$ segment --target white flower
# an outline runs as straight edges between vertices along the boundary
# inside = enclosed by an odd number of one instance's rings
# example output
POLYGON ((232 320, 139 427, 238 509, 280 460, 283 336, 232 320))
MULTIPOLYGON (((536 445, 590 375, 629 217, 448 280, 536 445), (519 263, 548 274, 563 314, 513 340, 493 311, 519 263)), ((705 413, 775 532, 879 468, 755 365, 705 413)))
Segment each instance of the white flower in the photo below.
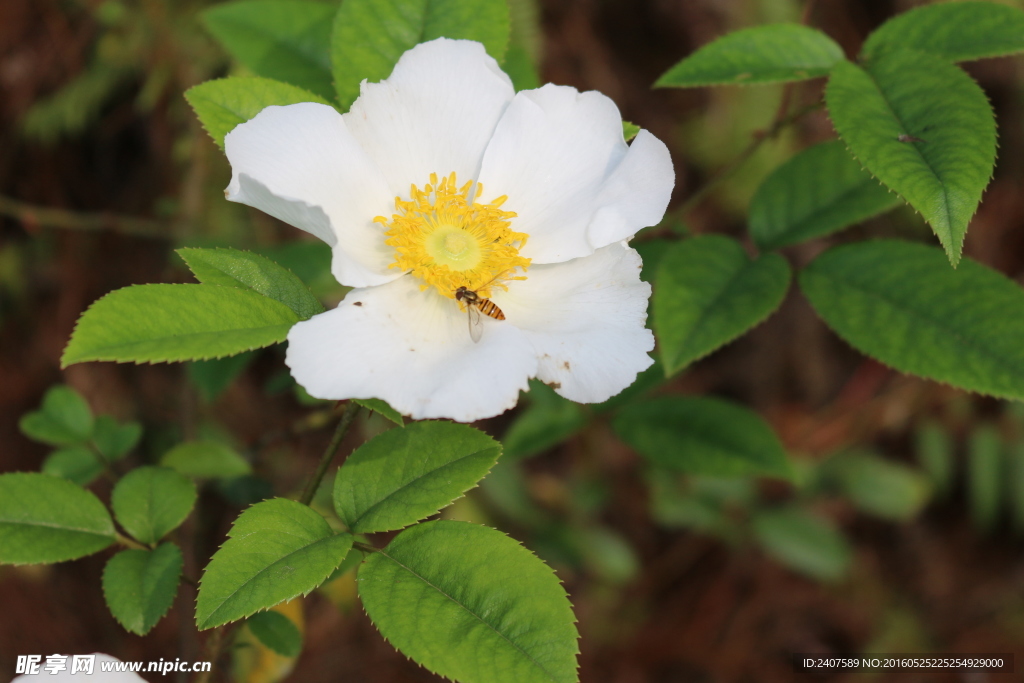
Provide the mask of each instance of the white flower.
POLYGON ((619 110, 605 95, 552 85, 516 94, 509 79, 478 42, 438 39, 405 52, 387 81, 363 84, 361 94, 346 115, 314 102, 266 109, 225 136, 225 149, 234 173, 226 197, 262 210, 326 241, 333 249, 332 272, 341 283, 354 288, 336 308, 292 327, 286 362, 300 385, 320 399, 380 398, 414 419, 444 417, 469 422, 513 408, 528 379, 535 376, 572 401, 600 402, 620 392, 652 363, 653 335, 644 327, 650 287, 639 279, 641 259, 623 240, 662 219, 675 180, 667 147, 645 130, 629 146, 623 140, 619 110), (479 342, 471 337, 472 293, 491 300, 506 317, 502 321, 483 314, 479 342))

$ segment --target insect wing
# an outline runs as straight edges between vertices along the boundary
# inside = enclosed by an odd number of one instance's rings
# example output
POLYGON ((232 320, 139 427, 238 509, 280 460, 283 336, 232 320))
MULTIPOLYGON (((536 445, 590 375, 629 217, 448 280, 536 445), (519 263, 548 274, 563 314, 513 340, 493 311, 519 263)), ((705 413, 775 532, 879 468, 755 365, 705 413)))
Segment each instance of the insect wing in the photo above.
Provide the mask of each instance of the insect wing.
POLYGON ((483 325, 480 311, 476 305, 467 305, 469 335, 474 343, 478 343, 482 337, 483 325))

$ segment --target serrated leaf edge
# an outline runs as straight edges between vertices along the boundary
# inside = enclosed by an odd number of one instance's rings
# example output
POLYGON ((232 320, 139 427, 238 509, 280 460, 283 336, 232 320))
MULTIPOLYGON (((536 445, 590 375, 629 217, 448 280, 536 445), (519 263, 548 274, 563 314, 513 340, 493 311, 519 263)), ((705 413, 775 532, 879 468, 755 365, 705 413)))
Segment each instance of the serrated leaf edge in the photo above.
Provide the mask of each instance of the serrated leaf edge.
MULTIPOLYGON (((144 360, 116 359, 100 357, 89 357, 67 362, 68 348, 78 332, 78 327, 85 315, 101 301, 111 294, 127 289, 150 286, 156 284, 178 287, 192 287, 201 285, 191 283, 149 283, 130 285, 110 292, 92 302, 78 318, 60 359, 60 368, 65 369, 71 365, 87 362, 108 362, 142 364, 152 365, 158 363, 172 363, 202 360, 209 360, 229 357, 261 348, 265 348, 283 342, 287 335, 280 340, 261 346, 251 346, 240 350, 234 353, 214 354, 207 354, 186 358, 156 357, 144 360)), ((260 327, 242 328, 251 331, 270 329, 284 324, 260 327)), ((208 287, 221 287, 218 285, 202 285, 208 287)), ((232 287, 222 287, 226 289, 239 289, 232 287)))
POLYGON ((463 498, 471 491, 480 486, 480 482, 490 474, 503 452, 503 446, 497 441, 495 446, 488 447, 460 457, 432 470, 392 491, 385 497, 379 500, 358 518, 350 527, 351 533, 377 533, 397 530, 393 528, 367 529, 358 528, 359 521, 365 518, 370 511, 376 508, 399 492, 407 488, 427 476, 435 474, 455 464, 489 450, 494 450, 498 451, 495 461, 479 479, 449 501, 441 505, 436 509, 399 528, 402 529, 410 527, 422 521, 443 509, 451 506, 454 502, 463 498))
MULTIPOLYGON (((223 81, 260 81, 285 85, 300 91, 309 97, 308 101, 333 106, 333 103, 305 88, 287 82, 260 76, 229 76, 221 78, 211 79, 195 85, 187 89, 182 95, 191 108, 204 131, 217 146, 223 151, 224 145, 223 137, 219 139, 206 125, 203 119, 199 114, 193 99, 196 95, 195 91, 206 84, 223 81)), ((203 101, 217 106, 234 115, 239 116, 237 112, 213 100, 205 99, 203 101)), ((291 106, 289 105, 266 105, 270 106, 291 106)), ((249 118, 237 125, 253 119, 249 118)))
MULTIPOLYGON (((258 612, 269 610, 270 608, 293 599, 300 595, 304 597, 308 595, 322 584, 325 579, 344 561, 345 557, 341 557, 335 566, 328 570, 324 576, 319 579, 315 585, 305 592, 300 591, 293 594, 272 605, 254 610, 235 619, 230 619, 216 623, 211 623, 209 618, 201 625, 198 620, 198 610, 199 590, 196 594, 196 625, 199 630, 204 630, 246 618, 258 612)), ((238 519, 237 517, 228 532, 224 542, 218 548, 204 569, 199 581, 200 590, 207 576, 207 572, 218 552, 223 549, 228 542, 234 538, 231 534, 238 519)), ((309 548, 316 544, 336 537, 340 535, 346 535, 350 536, 354 539, 354 535, 347 532, 333 533, 287 555, 268 566, 272 566, 298 552, 309 548)), ((238 517, 262 502, 267 501, 261 501, 248 506, 238 517)), ((227 599, 225 599, 217 608, 210 613, 211 618, 227 599)), ((352 551, 352 544, 345 556, 352 551)), ((256 576, 257 576, 268 568, 263 568, 256 576)), ((237 589, 228 597, 233 596, 237 591, 237 589)))
MULTIPOLYGON (((180 548, 178 548, 179 566, 177 574, 177 581, 174 592, 166 607, 149 628, 141 631, 137 631, 124 623, 118 615, 114 613, 110 606, 110 600, 107 588, 106 576, 109 565, 112 560, 123 552, 128 552, 130 549, 120 551, 106 561, 101 577, 101 587, 104 597, 104 601, 110 613, 115 619, 125 630, 140 636, 144 636, 152 630, 169 612, 173 605, 181 583, 181 577, 183 569, 183 557, 180 548)), ((156 548, 143 550, 151 555, 156 548)), ((178 546, 172 542, 171 545, 178 546)))
MULTIPOLYGON (((804 291, 801 283, 800 289, 822 322, 845 344, 854 351, 872 360, 889 369, 897 372, 904 376, 910 377, 920 380, 930 382, 957 390, 980 396, 986 396, 1013 401, 1019 401, 1024 400, 1024 391, 1021 396, 992 392, 988 392, 952 384, 948 381, 919 375, 905 371, 892 365, 880 358, 853 345, 841 334, 822 316, 818 312, 804 291)), ((802 281, 804 271, 800 271, 798 278, 798 282, 802 281)), ((1004 274, 993 271, 1012 282, 1004 274)), ((866 241, 871 242, 886 241, 880 239, 866 241)))
MULTIPOLYGON (((945 246, 935 229, 912 204, 899 192, 882 181, 864 165, 863 161, 855 154, 836 126, 833 118, 828 110, 827 103, 827 89, 828 83, 826 83, 826 94, 825 99, 829 122, 832 124, 833 131, 836 135, 838 139, 842 141, 847 151, 856 162, 860 165, 862 170, 866 172, 880 184, 898 197, 918 215, 931 227, 933 233, 939 241, 950 262, 952 267, 955 269, 962 257, 963 245, 966 239, 966 234, 971 222, 980 209, 981 201, 988 189, 988 187, 994 177, 995 164, 998 160, 999 142, 999 132, 992 103, 987 93, 967 72, 962 70, 967 77, 976 85, 982 93, 988 106, 989 112, 993 118, 993 126, 995 137, 995 150, 992 171, 989 176, 985 186, 982 190, 982 195, 979 199, 974 211, 968 219, 965 228, 964 238, 960 240, 959 251, 954 255, 945 246)), ((915 52, 935 57, 934 55, 917 50, 902 48, 904 51, 915 52)), ((862 68, 862 71, 870 77, 873 83, 876 83, 874 78, 866 68, 862 68)), ((893 117, 906 132, 903 122, 893 113, 893 117)), ((831 82, 832 75, 830 71, 828 75, 829 83, 831 82)), ((925 161, 925 165, 931 170, 931 168, 922 157, 922 161, 925 161)), ((944 198, 946 195, 946 191, 943 183, 943 188, 944 198)), ((946 202, 948 212, 948 198, 946 202)), ((855 64, 860 68, 859 63, 855 64)), ((951 65, 956 66, 956 62, 951 65)))
MULTIPOLYGON (((481 524, 476 524, 469 522, 457 522, 453 520, 446 520, 450 522, 460 524, 468 524, 472 526, 482 527, 496 531, 514 542, 519 548, 519 550, 534 558, 544 566, 556 579, 558 586, 561 588, 562 594, 568 604, 573 617, 572 625, 580 623, 575 612, 571 597, 564 587, 564 582, 553 568, 541 559, 539 556, 516 539, 497 528, 481 524)), ((435 589, 439 593, 452 602, 458 605, 501 636, 518 650, 522 652, 521 648, 512 643, 502 634, 466 607, 439 589, 431 583, 410 570, 404 565, 385 553, 386 548, 375 550, 405 569, 428 585, 435 589)), ((428 668, 423 664, 413 659, 399 648, 386 636, 381 632, 380 628, 365 609, 365 605, 362 605, 363 612, 382 638, 392 646, 395 651, 404 655, 408 661, 414 662, 420 667, 426 669, 439 676, 454 683, 460 683, 452 678, 428 668)), ((577 628, 577 636, 574 640, 574 651, 575 669, 577 673, 576 679, 579 680, 578 672, 580 667, 579 660, 580 649, 579 646, 579 633, 577 628)), ((558 681, 554 678, 542 667, 531 657, 524 652, 523 653, 533 662, 553 681, 558 681)), ((360 580, 357 573, 357 595, 358 593, 358 583, 360 580)), ((361 594, 359 599, 362 601, 361 594)), ((368 558, 368 554, 364 561, 368 558)))
MULTIPOLYGON (((770 254, 763 254, 756 259, 751 259, 747 255, 747 263, 743 264, 745 268, 771 256, 778 256, 786 267, 786 282, 779 300, 764 314, 756 319, 742 330, 714 347, 693 357, 684 364, 674 369, 670 368, 663 357, 662 361, 665 372, 665 377, 669 378, 691 366, 696 362, 708 356, 735 341, 747 333, 761 325, 776 313, 783 302, 791 287, 793 280, 793 270, 786 259, 772 251, 770 254)), ((717 303, 736 280, 736 276, 733 276, 722 290, 712 299, 712 304, 717 303)), ((709 305, 697 320, 698 324, 704 320, 712 306, 709 305)))
MULTIPOLYGON (((316 302, 320 309, 315 315, 325 312, 323 305, 302 279, 297 276, 292 270, 261 254, 250 250, 221 247, 206 248, 194 247, 184 247, 174 250, 186 265, 199 284, 205 284, 209 286, 225 286, 212 283, 204 283, 195 272, 183 253, 189 251, 210 251, 230 253, 234 252, 248 254, 262 258, 281 268, 295 278, 296 282, 300 283, 304 291, 316 302)), ((303 318, 301 313, 285 302, 273 297, 268 296, 239 280, 230 273, 214 266, 212 267, 238 283, 238 287, 233 285, 231 287, 255 292, 260 295, 288 306, 302 321, 310 318, 303 318)))

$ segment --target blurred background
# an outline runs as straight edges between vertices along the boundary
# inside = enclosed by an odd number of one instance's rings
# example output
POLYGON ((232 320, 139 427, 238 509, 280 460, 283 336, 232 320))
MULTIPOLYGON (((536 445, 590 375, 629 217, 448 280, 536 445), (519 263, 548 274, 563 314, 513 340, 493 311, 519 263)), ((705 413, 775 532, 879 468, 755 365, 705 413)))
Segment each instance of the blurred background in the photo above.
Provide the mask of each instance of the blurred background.
MULTIPOLYGON (((606 414, 567 403, 540 385, 513 412, 478 425, 506 443, 504 462, 482 485, 444 514, 506 529, 554 566, 570 593, 581 629, 581 681, 619 683, 863 680, 866 674, 814 675, 793 670, 790 653, 1016 653, 1018 672, 1024 662, 1024 408, 894 373, 851 350, 825 327, 794 287, 781 309, 756 330, 666 382, 648 373, 638 391, 724 396, 751 407, 770 421, 797 465, 796 482, 681 477, 650 467, 612 434, 606 414)), ((17 421, 55 384, 66 383, 85 396, 96 413, 142 424, 143 437, 126 462, 151 463, 184 438, 219 442, 251 463, 251 474, 204 484, 197 511, 179 532, 187 576, 196 578, 241 508, 268 495, 296 495, 330 437, 336 406, 310 399, 290 380, 277 347, 218 362, 143 366, 90 363, 59 370, 60 354, 81 311, 106 292, 131 284, 192 281, 175 247, 220 245, 256 250, 291 268, 330 306, 345 294, 329 275, 327 248, 261 213, 223 200, 230 169, 183 99, 185 89, 210 78, 238 72, 197 17, 210 3, 185 0, 4 0, 0 5, 0 472, 40 470, 52 450, 21 435, 17 421)), ((649 129, 670 146, 678 174, 674 202, 663 225, 643 232, 636 242, 653 261, 661 240, 714 231, 744 238, 746 204, 765 175, 800 148, 835 136, 820 110, 765 144, 729 179, 681 216, 677 208, 740 153, 773 119, 783 87, 652 90, 656 78, 699 46, 735 28, 805 18, 854 55, 871 29, 920 2, 831 0, 810 6, 789 0, 514 0, 514 41, 537 66, 542 81, 602 91, 618 103, 624 118, 649 129)), ((202 640, 192 623, 195 589, 184 583, 170 614, 145 638, 126 633, 111 617, 98 587, 106 553, 54 566, 0 567, 0 681, 12 677, 17 654, 107 652, 123 660, 204 659, 202 640)), ((230 666, 241 681, 440 681, 391 649, 361 612, 349 573, 285 610, 305 631, 304 651, 294 662, 252 645, 235 648, 230 666)), ((964 65, 988 93, 998 120, 1000 145, 995 174, 967 236, 965 253, 1021 282, 1024 271, 1024 60, 1008 57, 964 65)), ((840 234, 784 251, 797 268, 836 242, 880 234, 928 240, 929 230, 911 209, 899 209, 840 234)), ((877 681, 1020 681, 1019 674, 889 672, 871 677, 877 681)), ((341 452, 389 426, 379 415, 362 416, 341 452)), ((822 81, 800 83, 792 90, 793 106, 820 100, 822 81)), ((91 488, 106 500, 110 486, 101 480, 91 488)))

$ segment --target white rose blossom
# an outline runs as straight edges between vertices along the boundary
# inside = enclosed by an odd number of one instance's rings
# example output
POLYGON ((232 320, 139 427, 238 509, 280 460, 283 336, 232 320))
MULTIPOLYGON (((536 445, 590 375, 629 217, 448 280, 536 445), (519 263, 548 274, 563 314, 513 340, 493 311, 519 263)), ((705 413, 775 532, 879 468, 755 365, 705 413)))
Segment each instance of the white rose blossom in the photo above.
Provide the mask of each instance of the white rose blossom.
POLYGON ((333 248, 332 272, 339 282, 353 288, 336 308, 295 325, 288 335, 287 363, 296 381, 313 396, 326 399, 378 398, 415 419, 446 417, 466 422, 496 415, 514 406, 529 378, 537 377, 568 399, 586 403, 603 401, 625 389, 652 362, 653 334, 644 327, 650 286, 639 279, 641 259, 625 242, 640 229, 661 221, 674 184, 674 172, 667 146, 643 129, 629 145, 625 144, 618 107, 605 95, 552 85, 515 93, 510 80, 479 43, 441 38, 406 51, 386 81, 362 84, 361 93, 346 115, 319 103, 269 107, 225 136, 225 150, 234 172, 225 196, 261 210, 322 239, 333 248))

